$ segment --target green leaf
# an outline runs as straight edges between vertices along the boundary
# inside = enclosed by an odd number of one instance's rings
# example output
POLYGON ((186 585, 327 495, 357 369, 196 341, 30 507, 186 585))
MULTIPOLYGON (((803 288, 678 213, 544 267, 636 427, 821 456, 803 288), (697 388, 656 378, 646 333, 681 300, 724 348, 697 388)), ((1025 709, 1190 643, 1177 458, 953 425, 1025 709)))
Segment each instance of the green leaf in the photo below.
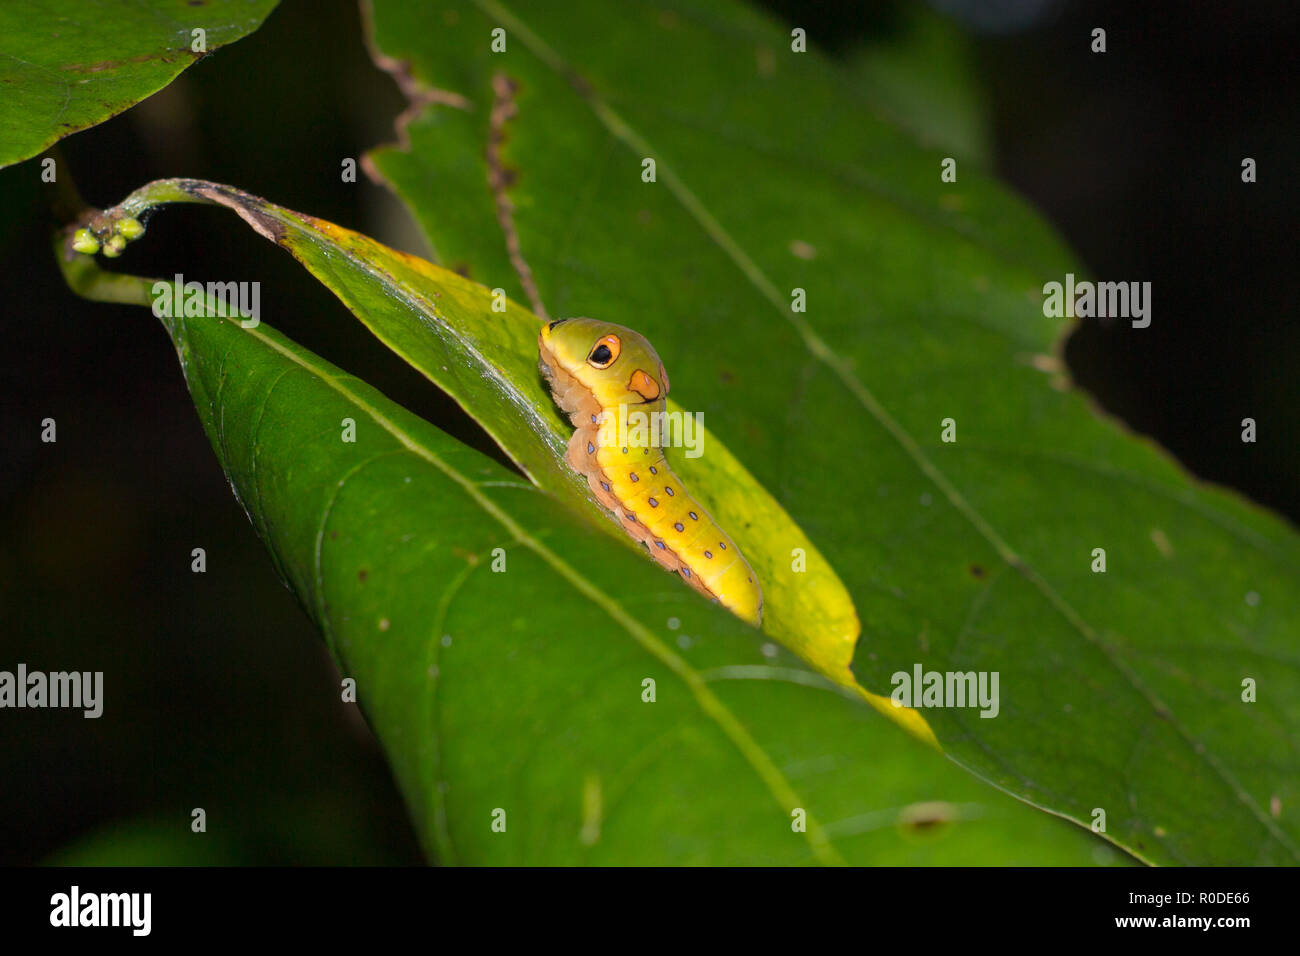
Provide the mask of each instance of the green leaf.
POLYGON ((1034 213, 971 164, 959 163, 957 183, 940 181, 940 153, 862 105, 860 83, 814 53, 792 54, 788 34, 749 8, 721 1, 634 5, 581 2, 528 8, 483 0, 458 13, 375 0, 370 31, 380 64, 398 73, 422 110, 403 126, 403 145, 371 154, 371 166, 408 202, 443 261, 518 296, 530 293, 519 266, 526 261, 539 300, 553 316, 588 315, 638 328, 658 346, 683 404, 699 412, 821 551, 848 588, 863 624, 852 668, 867 690, 889 694, 895 673, 998 672, 1002 707, 996 720, 960 708, 923 710, 946 753, 965 768, 1034 804, 1088 825, 1104 810, 1108 836, 1149 862, 1282 863, 1300 859, 1300 682, 1293 636, 1300 631, 1300 540, 1286 524, 1235 495, 1196 483, 1161 451, 1101 416, 1066 380, 1058 346, 1069 325, 1043 314, 1043 285, 1082 270, 1034 213), (793 289, 806 290, 807 312, 791 311, 793 289), (942 421, 956 420, 957 442, 941 441, 942 421), (1095 548, 1107 551, 1107 572, 1092 572, 1095 548), (505 30, 506 51, 492 52, 491 32, 505 30), (656 160, 656 181, 642 181, 643 160, 656 160), (1243 682, 1254 682, 1259 700, 1243 701, 1243 682))
POLYGON ((120 0, 40 0, 0 5, 0 167, 27 159, 66 136, 105 121, 166 86, 195 60, 256 30, 275 5, 277 0, 120 0), (196 30, 203 30, 201 50, 196 50, 196 30))
MULTIPOLYGON (((879 718, 852 690, 837 686, 664 572, 585 516, 390 402, 384 396, 261 324, 243 329, 239 317, 173 317, 159 305, 204 427, 232 485, 285 581, 320 627, 387 754, 431 859, 449 863, 1128 863, 1087 834, 984 786, 879 718), (496 811, 505 811, 505 833, 492 830, 496 811), (807 830, 792 827, 803 810, 807 830)), ((289 248, 375 325, 395 308, 413 310, 422 321, 468 329, 494 320, 489 291, 425 264, 418 288, 404 286, 387 273, 402 257, 354 234, 231 189, 192 181, 166 181, 146 187, 95 222, 118 221, 164 201, 207 201, 233 208, 261 234, 289 248)), ((155 302, 166 284, 119 274, 108 283, 88 256, 65 256, 67 234, 58 249, 68 282, 79 292, 116 301, 155 302)))
POLYGON ((971 159, 988 168, 991 152, 987 104, 971 70, 973 55, 969 38, 952 23, 922 4, 908 4, 899 9, 899 21, 885 37, 868 37, 864 46, 848 55, 847 69, 855 78, 854 86, 862 93, 862 106, 913 132, 921 143, 949 151, 961 160, 971 159))

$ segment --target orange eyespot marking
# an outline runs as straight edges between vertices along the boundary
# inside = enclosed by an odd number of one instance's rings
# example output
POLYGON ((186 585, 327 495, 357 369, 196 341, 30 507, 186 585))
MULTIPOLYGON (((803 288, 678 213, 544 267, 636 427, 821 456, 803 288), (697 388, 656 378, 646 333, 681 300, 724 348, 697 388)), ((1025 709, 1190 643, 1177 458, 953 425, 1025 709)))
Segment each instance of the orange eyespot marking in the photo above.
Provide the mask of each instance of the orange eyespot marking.
POLYGON ((632 375, 628 384, 628 389, 640 395, 647 401, 652 401, 658 398, 661 393, 658 383, 643 370, 637 369, 632 375))
POLYGON ((621 341, 617 335, 611 334, 599 338, 590 352, 586 361, 593 367, 599 369, 606 369, 617 360, 621 351, 621 341))

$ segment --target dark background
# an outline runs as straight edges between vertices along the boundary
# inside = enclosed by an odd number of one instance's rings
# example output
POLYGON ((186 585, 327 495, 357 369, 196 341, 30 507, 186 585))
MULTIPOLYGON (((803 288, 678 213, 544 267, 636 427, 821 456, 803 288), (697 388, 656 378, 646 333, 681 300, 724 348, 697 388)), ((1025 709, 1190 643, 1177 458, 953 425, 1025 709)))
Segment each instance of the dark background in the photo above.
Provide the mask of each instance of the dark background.
MULTIPOLYGON (((107 670, 113 706, 100 721, 61 711, 7 711, 0 729, 0 864, 66 858, 110 861, 195 861, 189 811, 202 806, 208 814, 207 860, 254 863, 416 863, 422 858, 378 747, 354 709, 339 702, 338 676, 317 634, 279 579, 229 489, 199 426, 167 338, 147 310, 86 303, 68 293, 50 253, 48 193, 35 159, 0 172, 0 289, 5 335, 0 371, 0 668, 107 670), (57 420, 58 444, 40 443, 40 420, 57 420), (208 573, 190 573, 190 551, 206 548, 208 573)), ((1300 519, 1297 366, 1300 338, 1295 321, 1297 95, 1293 75, 1299 13, 1290 2, 1192 4, 941 1, 969 35, 998 173, 1057 225, 1093 277, 1153 282, 1154 322, 1146 331, 1085 321, 1066 346, 1071 374, 1103 407, 1166 446, 1196 475, 1234 487, 1294 520, 1300 519), (1093 26, 1107 29, 1108 53, 1098 57, 1087 49, 1093 26), (1258 420, 1259 442, 1241 445, 1241 418, 1258 420), (1256 158, 1259 182, 1240 183, 1240 161, 1256 158)), ((62 163, 90 203, 105 207, 152 178, 187 175, 225 182, 421 253, 425 248, 396 202, 373 184, 341 185, 338 163, 392 138, 391 120, 405 105, 390 79, 369 64, 353 0, 285 0, 260 31, 198 63, 160 95, 62 144, 62 163)), ((364 378, 407 407, 500 459, 495 447, 459 410, 373 340, 315 279, 225 211, 178 207, 155 218, 126 266, 135 274, 261 280, 262 312, 291 337, 364 378)), ((767 6, 833 56, 905 39, 911 21, 905 5, 770 1, 767 6)))

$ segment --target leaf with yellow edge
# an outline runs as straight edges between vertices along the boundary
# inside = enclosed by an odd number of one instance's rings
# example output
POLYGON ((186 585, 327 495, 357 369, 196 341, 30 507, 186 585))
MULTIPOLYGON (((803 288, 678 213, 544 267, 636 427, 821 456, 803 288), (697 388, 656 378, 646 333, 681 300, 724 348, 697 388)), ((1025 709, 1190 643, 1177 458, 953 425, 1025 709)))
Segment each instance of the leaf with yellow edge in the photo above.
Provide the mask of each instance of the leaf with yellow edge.
MULTIPOLYGON (((536 484, 576 504, 634 547, 609 514, 597 504, 586 483, 562 461, 572 427, 557 409, 537 371, 536 333, 543 321, 524 306, 508 300, 504 312, 492 311, 492 291, 426 260, 391 249, 362 234, 313 218, 281 210, 290 229, 279 241, 338 294, 377 337, 461 404, 536 484), (348 255, 358 268, 375 272, 408 307, 375 310, 350 294, 321 250, 322 239, 348 255)), ((702 425, 705 454, 692 458, 666 449, 671 465, 690 490, 736 540, 762 581, 765 602, 763 630, 831 679, 851 689, 910 732, 933 743, 933 736, 920 714, 862 689, 848 668, 861 628, 851 597, 824 557, 774 498, 706 427, 702 425), (805 570, 793 571, 791 555, 796 548, 805 552, 805 570)), ((674 379, 673 396, 690 396, 690 383, 674 379)), ((669 411, 684 411, 681 403, 669 397, 669 411)), ((672 357, 662 356, 671 376, 672 357)))
MULTIPOLYGON (((441 388, 474 417, 533 482, 580 509, 631 547, 636 547, 591 494, 587 484, 562 461, 572 427, 556 407, 537 369, 537 332, 543 321, 522 305, 507 299, 504 311, 495 311, 493 291, 421 258, 397 251, 364 235, 228 187, 192 180, 169 180, 150 185, 116 207, 122 215, 139 215, 144 196, 166 195, 166 201, 210 202, 232 208, 263 235, 286 249, 332 290, 383 343, 441 388)), ((933 743, 933 736, 921 715, 862 689, 848 669, 861 628, 851 597, 827 561, 771 494, 757 482, 717 436, 703 429, 702 441, 707 453, 693 458, 667 451, 670 463, 688 488, 736 540, 760 577, 765 599, 763 630, 836 683, 851 689, 914 735, 933 743), (797 548, 804 553, 803 570, 795 571, 790 557, 797 548)), ((690 382, 674 380, 674 396, 690 397, 690 382)), ((669 410, 682 411, 682 406, 670 398, 669 410)), ((672 356, 662 356, 671 373, 672 356)))

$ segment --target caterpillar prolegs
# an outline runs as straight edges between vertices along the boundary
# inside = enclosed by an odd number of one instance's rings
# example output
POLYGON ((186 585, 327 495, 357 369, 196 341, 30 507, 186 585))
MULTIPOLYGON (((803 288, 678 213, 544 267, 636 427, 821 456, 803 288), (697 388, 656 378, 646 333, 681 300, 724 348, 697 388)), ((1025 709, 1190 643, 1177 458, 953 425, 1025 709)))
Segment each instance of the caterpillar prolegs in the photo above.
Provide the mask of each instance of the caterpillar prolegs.
POLYGON ((568 414, 576 429, 569 443, 565 461, 586 478, 598 501, 618 517, 627 533, 644 544, 652 557, 667 570, 677 573, 699 591, 757 626, 762 620, 762 595, 759 580, 733 541, 686 490, 668 465, 661 447, 662 437, 652 432, 649 442, 628 443, 626 430, 620 442, 620 409, 644 412, 651 416, 665 410, 669 381, 661 361, 645 336, 625 327, 585 318, 555 320, 542 328, 539 337, 540 370, 549 383, 557 405, 568 414))

